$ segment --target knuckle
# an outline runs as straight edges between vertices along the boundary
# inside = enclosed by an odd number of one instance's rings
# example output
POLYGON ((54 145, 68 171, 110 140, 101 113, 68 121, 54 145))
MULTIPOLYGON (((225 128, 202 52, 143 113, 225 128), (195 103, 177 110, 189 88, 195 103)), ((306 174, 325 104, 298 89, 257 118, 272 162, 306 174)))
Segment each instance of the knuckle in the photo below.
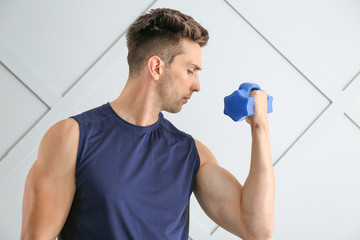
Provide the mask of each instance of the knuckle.
POLYGON ((254 90, 250 92, 250 95, 253 96, 262 96, 266 95, 266 92, 263 90, 254 90))

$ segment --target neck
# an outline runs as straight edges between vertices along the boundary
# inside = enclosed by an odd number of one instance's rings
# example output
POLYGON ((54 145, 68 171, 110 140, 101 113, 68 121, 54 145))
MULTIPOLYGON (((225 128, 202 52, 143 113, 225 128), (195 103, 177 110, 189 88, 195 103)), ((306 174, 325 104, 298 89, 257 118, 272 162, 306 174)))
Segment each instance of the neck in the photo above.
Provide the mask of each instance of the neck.
POLYGON ((156 94, 153 82, 145 77, 141 76, 135 79, 129 79, 126 84, 122 92, 114 101, 110 102, 110 105, 119 116, 126 121, 132 124, 140 126, 150 126, 158 121, 159 113, 162 110, 155 103, 154 99, 156 94))

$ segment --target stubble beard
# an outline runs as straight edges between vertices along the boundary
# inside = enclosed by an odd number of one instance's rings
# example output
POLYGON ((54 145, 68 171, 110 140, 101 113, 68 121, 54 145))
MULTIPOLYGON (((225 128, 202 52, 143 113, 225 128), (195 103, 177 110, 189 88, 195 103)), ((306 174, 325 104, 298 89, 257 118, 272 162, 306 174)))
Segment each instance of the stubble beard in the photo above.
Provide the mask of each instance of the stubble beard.
POLYGON ((172 79, 168 71, 166 70, 165 69, 165 74, 163 78, 160 80, 158 88, 158 92, 159 100, 158 105, 159 103, 161 109, 170 113, 177 113, 181 111, 182 107, 182 105, 179 100, 180 100, 175 88, 174 90, 171 85, 171 83, 172 79))

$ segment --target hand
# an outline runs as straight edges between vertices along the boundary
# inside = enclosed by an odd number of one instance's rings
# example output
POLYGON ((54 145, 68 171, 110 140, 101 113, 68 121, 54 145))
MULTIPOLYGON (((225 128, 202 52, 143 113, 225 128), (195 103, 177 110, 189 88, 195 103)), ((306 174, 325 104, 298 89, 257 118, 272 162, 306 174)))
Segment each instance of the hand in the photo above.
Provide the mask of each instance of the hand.
POLYGON ((250 116, 245 119, 247 123, 248 123, 253 127, 266 126, 266 128, 268 124, 267 109, 267 95, 265 91, 263 90, 254 90, 250 92, 250 96, 254 97, 255 101, 254 106, 254 115, 250 116))

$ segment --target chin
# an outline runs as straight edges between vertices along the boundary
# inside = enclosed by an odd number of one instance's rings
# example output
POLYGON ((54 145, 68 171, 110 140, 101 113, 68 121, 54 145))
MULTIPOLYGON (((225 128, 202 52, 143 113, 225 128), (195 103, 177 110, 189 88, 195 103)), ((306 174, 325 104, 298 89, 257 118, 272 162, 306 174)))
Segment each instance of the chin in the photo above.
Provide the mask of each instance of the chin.
POLYGON ((170 113, 177 113, 181 111, 181 109, 176 109, 178 110, 164 110, 170 113))
POLYGON ((166 108, 164 110, 170 113, 177 113, 181 111, 182 110, 182 106, 178 107, 174 108, 176 107, 166 108))

